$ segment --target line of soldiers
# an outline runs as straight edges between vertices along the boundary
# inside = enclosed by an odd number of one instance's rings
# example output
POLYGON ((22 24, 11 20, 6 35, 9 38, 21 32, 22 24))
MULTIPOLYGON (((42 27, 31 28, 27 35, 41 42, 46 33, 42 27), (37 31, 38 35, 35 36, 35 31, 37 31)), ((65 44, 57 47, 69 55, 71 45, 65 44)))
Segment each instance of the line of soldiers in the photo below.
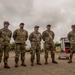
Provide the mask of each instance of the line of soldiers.
MULTIPOLYGON (((40 63, 40 59, 41 43, 42 38, 44 42, 45 56, 45 65, 49 64, 48 63, 48 52, 50 51, 51 53, 52 63, 58 64, 59 63, 55 61, 55 46, 53 41, 54 39, 55 34, 54 33, 51 29, 51 25, 49 24, 45 27, 47 27, 47 31, 46 29, 42 34, 41 36, 41 33, 39 31, 39 26, 36 25, 34 28, 34 30, 29 36, 29 40, 31 44, 31 46, 30 50, 31 56, 30 60, 31 62, 31 66, 34 66, 35 54, 36 54, 37 65, 43 65, 40 63)), ((15 42, 15 67, 18 67, 18 63, 20 54, 21 54, 21 65, 25 67, 26 66, 25 61, 26 44, 26 42, 28 38, 28 33, 24 28, 24 23, 20 23, 20 28, 15 30, 13 33, 13 38, 15 42)), ((9 53, 10 49, 10 42, 12 34, 11 30, 8 29, 8 28, 10 24, 8 21, 6 21, 4 22, 4 26, 1 30, 0 28, 0 62, 1 62, 3 54, 4 51, 4 68, 5 68, 9 69, 10 67, 8 64, 9 53)), ((72 63, 72 60, 73 52, 75 48, 75 25, 72 25, 72 31, 68 34, 68 38, 71 43, 71 52, 70 59, 68 63, 72 63)))

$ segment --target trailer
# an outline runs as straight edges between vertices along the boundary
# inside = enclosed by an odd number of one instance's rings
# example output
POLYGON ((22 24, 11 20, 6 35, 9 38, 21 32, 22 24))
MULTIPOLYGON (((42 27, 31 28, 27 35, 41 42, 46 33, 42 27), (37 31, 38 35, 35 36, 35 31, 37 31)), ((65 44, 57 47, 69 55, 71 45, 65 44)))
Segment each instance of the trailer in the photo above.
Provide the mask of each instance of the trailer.
POLYGON ((61 43, 61 50, 65 52, 66 53, 70 53, 70 43, 67 37, 64 37, 60 39, 61 43))
POLYGON ((64 51, 64 55, 60 55, 62 54, 60 52, 59 59, 69 59, 68 53, 69 55, 70 51, 70 43, 67 37, 63 37, 60 39, 61 43, 61 50, 64 51))

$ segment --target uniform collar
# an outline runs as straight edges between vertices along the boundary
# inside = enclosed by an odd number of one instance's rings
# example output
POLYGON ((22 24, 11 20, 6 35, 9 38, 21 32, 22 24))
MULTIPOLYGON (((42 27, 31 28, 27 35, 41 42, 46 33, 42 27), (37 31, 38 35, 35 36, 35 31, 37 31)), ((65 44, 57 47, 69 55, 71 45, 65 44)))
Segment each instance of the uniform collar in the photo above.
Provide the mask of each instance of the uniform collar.
POLYGON ((9 29, 2 28, 2 30, 7 30, 9 29))
POLYGON ((38 34, 39 32, 34 31, 34 33, 38 34))

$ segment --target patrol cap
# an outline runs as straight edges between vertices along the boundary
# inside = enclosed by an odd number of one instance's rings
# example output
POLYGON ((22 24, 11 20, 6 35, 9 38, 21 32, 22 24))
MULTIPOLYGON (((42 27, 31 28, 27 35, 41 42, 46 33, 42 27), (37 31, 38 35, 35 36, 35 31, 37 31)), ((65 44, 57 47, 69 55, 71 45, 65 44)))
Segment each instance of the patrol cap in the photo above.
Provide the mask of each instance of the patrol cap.
POLYGON ((9 25, 11 24, 7 21, 4 21, 4 26, 5 24, 9 25))
POLYGON ((75 28, 75 25, 70 26, 73 28, 75 28))
POLYGON ((24 25, 24 23, 20 23, 20 25, 24 25))
POLYGON ((33 28, 39 28, 39 26, 37 25, 33 28))
POLYGON ((50 23, 49 25, 48 23, 47 27, 51 27, 50 23))

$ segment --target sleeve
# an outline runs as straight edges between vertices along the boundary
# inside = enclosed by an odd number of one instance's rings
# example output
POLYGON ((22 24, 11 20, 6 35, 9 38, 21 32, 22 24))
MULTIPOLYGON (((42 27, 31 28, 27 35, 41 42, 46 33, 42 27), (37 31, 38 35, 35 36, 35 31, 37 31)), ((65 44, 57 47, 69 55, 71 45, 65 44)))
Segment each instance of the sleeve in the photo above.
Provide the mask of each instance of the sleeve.
POLYGON ((29 37, 29 41, 31 42, 33 37, 32 32, 29 37))
POLYGON ((42 36, 43 41, 45 41, 45 31, 44 33, 43 31, 42 36))
POLYGON ((72 34, 68 33, 67 37, 70 42, 71 40, 71 35, 72 34))
POLYGON ((54 39, 55 35, 53 31, 52 33, 52 37, 54 41, 54 39))
POLYGON ((13 39, 15 40, 17 35, 17 31, 16 29, 13 33, 13 39))
POLYGON ((12 36, 12 32, 10 30, 10 37, 9 35, 10 39, 12 36))
POLYGON ((42 36, 40 32, 40 42, 42 40, 42 36))
POLYGON ((26 30, 26 36, 24 37, 26 37, 25 41, 27 41, 28 37, 28 32, 26 30))

